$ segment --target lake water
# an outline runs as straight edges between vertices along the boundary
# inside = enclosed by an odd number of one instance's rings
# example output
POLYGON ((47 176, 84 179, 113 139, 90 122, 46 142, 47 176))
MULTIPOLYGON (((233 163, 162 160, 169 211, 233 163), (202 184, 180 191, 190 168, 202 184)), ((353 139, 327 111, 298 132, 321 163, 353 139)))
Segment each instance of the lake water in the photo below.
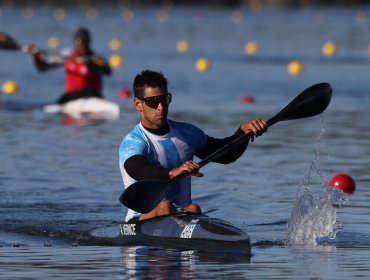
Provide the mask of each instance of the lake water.
POLYGON ((21 87, 17 95, 1 95, 0 124, 0 279, 47 279, 64 277, 68 279, 244 279, 348 279, 356 277, 368 278, 370 270, 369 182, 370 154, 368 115, 370 111, 370 90, 368 45, 370 36, 369 8, 321 8, 272 9, 172 7, 165 21, 158 20, 158 15, 167 15, 158 7, 125 9, 117 6, 98 7, 96 20, 87 17, 84 8, 66 8, 64 20, 56 20, 53 15, 55 6, 34 7, 32 18, 26 19, 24 7, 1 5, 0 30, 11 35, 22 44, 33 43, 46 49, 48 37, 58 36, 62 43, 60 49, 70 46, 73 29, 84 24, 92 30, 94 50, 107 58, 116 53, 124 56, 124 65, 105 80, 105 97, 120 104, 122 111, 119 120, 87 125, 68 125, 60 115, 47 114, 34 107, 55 101, 63 89, 63 69, 41 75, 35 70, 25 53, 1 51, 0 83, 13 79, 21 87), (165 249, 137 247, 82 246, 94 230, 118 225, 123 219, 126 209, 117 202, 123 187, 118 166, 118 147, 122 138, 138 121, 138 114, 133 109, 132 100, 119 100, 117 93, 122 88, 130 88, 135 75, 143 69, 161 70, 168 78, 174 96, 169 116, 177 120, 193 122, 211 135, 221 137, 233 134, 241 122, 256 117, 271 118, 299 93, 309 86, 319 82, 329 82, 333 88, 333 98, 324 116, 279 123, 249 146, 248 152, 235 163, 225 166, 211 163, 203 168, 205 177, 193 179, 193 198, 209 215, 228 221, 249 233, 253 245, 251 258, 209 255, 165 249), (338 198, 345 201, 340 208, 330 208, 332 194, 326 199, 328 181, 338 173, 347 173, 355 179, 357 188, 353 195, 338 198), (323 238, 306 242, 298 236, 293 245, 287 242, 288 221, 295 221, 297 205, 307 210, 294 226, 318 234, 327 230, 337 231, 334 239, 323 238), (287 64, 294 59, 301 61, 305 70, 298 76, 288 75, 287 64), (199 56, 208 58, 212 66, 209 72, 195 72, 194 65, 199 56), (328 41, 337 43, 337 54, 332 57, 323 57, 321 46, 328 41), (258 43, 259 51, 253 56, 245 55, 244 44, 252 40, 258 43), (176 51, 176 44, 182 38, 190 42, 190 50, 182 55, 176 51), (107 44, 113 38, 121 39, 124 47, 114 53, 107 44), (254 96, 255 104, 245 104, 240 102, 242 96, 254 96), (311 199, 313 208, 304 205, 311 199))

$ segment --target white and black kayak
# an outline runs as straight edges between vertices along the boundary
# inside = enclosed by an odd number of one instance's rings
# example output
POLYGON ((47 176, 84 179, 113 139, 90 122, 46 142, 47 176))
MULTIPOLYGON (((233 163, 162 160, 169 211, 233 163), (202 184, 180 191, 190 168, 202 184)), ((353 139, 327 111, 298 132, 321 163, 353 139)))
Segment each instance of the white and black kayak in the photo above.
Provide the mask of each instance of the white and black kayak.
POLYGON ((162 216, 135 222, 127 222, 119 225, 119 235, 113 238, 105 238, 101 236, 94 241, 117 246, 144 246, 168 248, 173 248, 181 250, 203 252, 210 253, 214 252, 221 253, 226 253, 241 254, 250 256, 251 252, 250 236, 240 229, 227 222, 201 214, 185 213, 179 213, 177 214, 162 216))
POLYGON ((120 113, 120 109, 119 105, 115 103, 101 98, 91 97, 81 98, 68 102, 64 104, 55 104, 47 105, 43 107, 43 111, 49 113, 61 113, 69 115, 77 119, 83 118, 98 119, 111 120, 115 120, 119 118, 120 113))

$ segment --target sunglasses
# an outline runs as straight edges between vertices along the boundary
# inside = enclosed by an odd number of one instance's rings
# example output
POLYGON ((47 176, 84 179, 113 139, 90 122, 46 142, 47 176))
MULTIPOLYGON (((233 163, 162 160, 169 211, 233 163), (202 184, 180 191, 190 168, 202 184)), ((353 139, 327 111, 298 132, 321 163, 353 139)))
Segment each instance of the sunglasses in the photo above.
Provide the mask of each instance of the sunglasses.
POLYGON ((168 93, 164 95, 153 96, 144 98, 140 98, 140 100, 144 101, 145 104, 149 107, 155 109, 157 109, 159 104, 161 103, 164 106, 168 106, 171 102, 172 98, 172 94, 170 93, 168 93))

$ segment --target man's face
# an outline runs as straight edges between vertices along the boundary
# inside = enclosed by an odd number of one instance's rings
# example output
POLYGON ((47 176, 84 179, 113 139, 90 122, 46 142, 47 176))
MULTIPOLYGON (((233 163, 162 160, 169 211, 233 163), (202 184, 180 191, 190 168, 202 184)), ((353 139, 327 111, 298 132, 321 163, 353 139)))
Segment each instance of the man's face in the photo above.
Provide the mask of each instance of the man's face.
POLYGON ((88 41, 84 38, 80 37, 76 37, 74 41, 75 47, 79 54, 84 55, 87 53, 88 47, 88 41))
POLYGON ((144 91, 143 98, 139 99, 138 97, 134 99, 136 110, 140 112, 141 117, 141 121, 144 126, 151 129, 157 129, 162 127, 167 123, 168 107, 170 100, 171 102, 171 97, 168 93, 164 93, 158 88, 146 87, 144 91))

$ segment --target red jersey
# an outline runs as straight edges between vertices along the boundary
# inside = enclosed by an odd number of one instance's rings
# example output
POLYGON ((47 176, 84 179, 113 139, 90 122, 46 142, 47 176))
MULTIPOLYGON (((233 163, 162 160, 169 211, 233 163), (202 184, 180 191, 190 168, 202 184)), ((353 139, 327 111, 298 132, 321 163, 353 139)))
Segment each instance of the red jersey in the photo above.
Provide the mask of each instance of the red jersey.
POLYGON ((100 94, 102 85, 101 76, 88 68, 86 64, 78 61, 78 55, 77 51, 73 51, 71 55, 68 58, 65 63, 66 80, 65 89, 67 94, 80 90, 89 88, 93 89, 100 94))

